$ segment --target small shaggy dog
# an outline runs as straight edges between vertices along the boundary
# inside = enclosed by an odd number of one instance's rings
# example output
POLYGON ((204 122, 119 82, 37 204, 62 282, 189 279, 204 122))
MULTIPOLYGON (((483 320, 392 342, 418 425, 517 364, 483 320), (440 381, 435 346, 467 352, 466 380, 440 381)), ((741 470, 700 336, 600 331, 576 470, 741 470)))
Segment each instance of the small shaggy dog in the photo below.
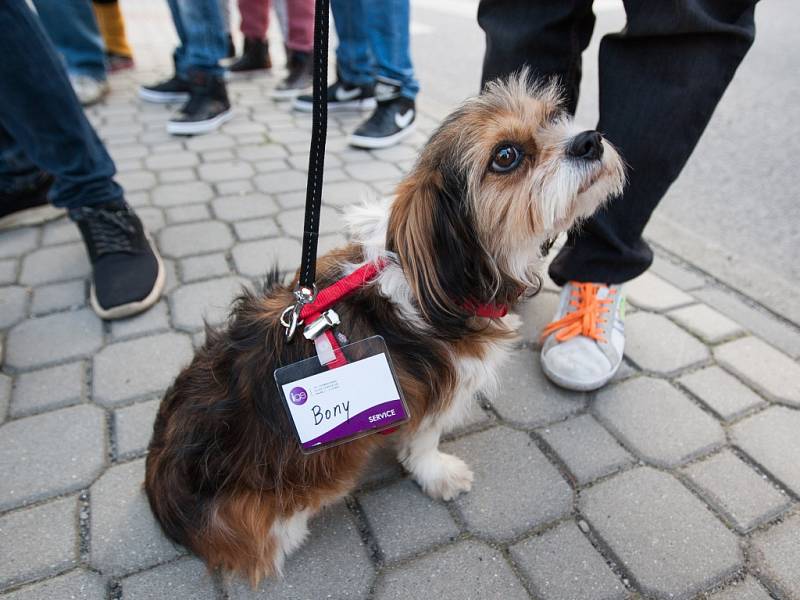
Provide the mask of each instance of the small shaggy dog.
POLYGON ((277 367, 314 356, 314 345, 299 337, 287 343, 279 317, 294 302, 293 287, 280 284, 277 275, 269 277, 261 293, 246 292, 236 301, 225 329, 207 331, 207 341, 165 394, 157 417, 147 459, 145 486, 152 510, 168 536, 203 558, 210 567, 242 573, 255 584, 264 576, 280 574, 285 557, 305 540, 308 518, 352 491, 374 451, 389 444, 396 448, 402 464, 430 497, 448 500, 470 489, 473 475, 462 459, 438 451, 440 435, 463 421, 477 391, 491 389, 498 366, 512 348, 516 334, 504 319, 479 317, 469 307, 477 304, 513 306, 523 290, 535 285, 542 243, 572 226, 622 190, 624 175, 620 156, 597 132, 576 130, 562 107, 557 86, 530 84, 525 72, 506 81, 493 83, 450 115, 432 136, 410 174, 400 184, 390 205, 356 208, 349 215, 353 242, 319 258, 317 283, 321 290, 368 261, 381 261, 383 268, 376 278, 336 305, 343 331, 352 342, 380 334, 385 340, 412 419, 389 436, 371 435, 311 454, 303 454, 272 374, 277 367))

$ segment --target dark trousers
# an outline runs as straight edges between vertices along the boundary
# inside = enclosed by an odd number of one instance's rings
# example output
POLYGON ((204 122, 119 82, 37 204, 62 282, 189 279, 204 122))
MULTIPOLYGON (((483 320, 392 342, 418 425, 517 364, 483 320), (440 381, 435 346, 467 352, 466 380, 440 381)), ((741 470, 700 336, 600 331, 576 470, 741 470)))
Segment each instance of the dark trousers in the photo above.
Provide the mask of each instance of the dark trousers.
MULTIPOLYGON (((585 223, 579 233, 573 233, 550 267, 550 276, 560 285, 569 280, 615 283, 625 282, 644 272, 652 262, 652 251, 640 236, 653 211, 688 160, 721 97, 754 39, 754 8, 757 0, 624 0, 628 23, 622 31, 602 38, 599 55, 599 131, 618 148, 627 164, 628 182, 623 193, 585 223)), ((565 87, 569 111, 574 112, 578 99, 581 74, 581 53, 589 43, 595 21, 591 0, 481 0, 477 18, 486 35, 487 45, 483 73, 484 82, 513 72, 528 64, 536 77, 558 77, 565 87)))
POLYGON ((54 175, 55 180, 50 192, 50 199, 56 206, 70 208, 122 199, 122 189, 113 180, 115 165, 85 115, 73 91, 62 62, 25 0, 1 0, 0 5, 0 101, 0 192, 12 193, 31 184, 42 170, 54 175))

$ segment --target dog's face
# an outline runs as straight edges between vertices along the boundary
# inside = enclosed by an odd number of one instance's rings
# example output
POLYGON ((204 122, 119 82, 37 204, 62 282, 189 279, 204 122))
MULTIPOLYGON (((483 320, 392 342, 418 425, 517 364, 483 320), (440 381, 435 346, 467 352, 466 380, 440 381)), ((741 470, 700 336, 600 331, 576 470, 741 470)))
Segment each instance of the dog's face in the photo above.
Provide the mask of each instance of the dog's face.
POLYGON ((433 319, 459 315, 457 298, 471 297, 483 302, 502 301, 531 283, 531 270, 537 261, 541 244, 594 212, 607 199, 622 192, 624 172, 620 156, 597 132, 578 129, 563 109, 557 86, 533 86, 525 72, 506 81, 490 83, 482 94, 469 100, 445 120, 425 147, 415 168, 399 187, 390 220, 387 247, 397 252, 416 292, 423 312, 433 319))

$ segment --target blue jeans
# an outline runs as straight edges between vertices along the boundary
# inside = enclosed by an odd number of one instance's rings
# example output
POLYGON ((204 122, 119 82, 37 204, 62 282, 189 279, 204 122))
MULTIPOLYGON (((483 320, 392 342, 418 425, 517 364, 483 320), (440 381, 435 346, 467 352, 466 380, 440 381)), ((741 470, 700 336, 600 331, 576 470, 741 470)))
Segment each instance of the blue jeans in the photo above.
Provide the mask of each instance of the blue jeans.
POLYGON ((0 4, 0 79, 0 193, 11 193, 29 186, 43 170, 52 174, 55 180, 50 192, 50 200, 56 206, 70 208, 121 200, 124 192, 112 179, 116 171, 114 164, 86 117, 68 79, 64 66, 36 17, 24 0, 2 0, 0 4))
POLYGON ((216 76, 222 76, 224 71, 219 62, 227 54, 227 34, 221 8, 220 0, 168 0, 174 23, 180 42, 174 53, 175 71, 180 77, 187 78, 190 71, 201 70, 216 76))
POLYGON ((409 25, 410 19, 409 0, 330 0, 339 44, 336 50, 338 73, 343 80, 356 85, 367 85, 375 82, 376 76, 401 86, 401 96, 414 99, 419 91, 419 84, 415 78, 410 53, 409 25))
POLYGON ((86 75, 99 80, 106 80, 105 53, 104 44, 97 25, 90 0, 33 0, 41 22, 52 41, 65 60, 68 72, 73 75, 86 75))

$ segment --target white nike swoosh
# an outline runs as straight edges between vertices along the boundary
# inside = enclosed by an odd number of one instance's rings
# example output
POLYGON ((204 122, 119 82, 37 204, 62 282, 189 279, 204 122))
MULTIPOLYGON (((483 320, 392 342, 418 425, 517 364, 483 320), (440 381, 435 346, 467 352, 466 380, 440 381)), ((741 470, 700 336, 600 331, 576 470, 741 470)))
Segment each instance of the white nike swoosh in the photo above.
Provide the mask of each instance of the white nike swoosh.
POLYGON ((396 113, 394 119, 397 126, 401 129, 405 129, 410 124, 414 117, 415 109, 408 109, 405 114, 396 113))
POLYGON ((342 87, 338 87, 335 93, 335 97, 337 101, 344 102, 352 100, 358 97, 361 93, 361 89, 357 87, 347 90, 342 87))

